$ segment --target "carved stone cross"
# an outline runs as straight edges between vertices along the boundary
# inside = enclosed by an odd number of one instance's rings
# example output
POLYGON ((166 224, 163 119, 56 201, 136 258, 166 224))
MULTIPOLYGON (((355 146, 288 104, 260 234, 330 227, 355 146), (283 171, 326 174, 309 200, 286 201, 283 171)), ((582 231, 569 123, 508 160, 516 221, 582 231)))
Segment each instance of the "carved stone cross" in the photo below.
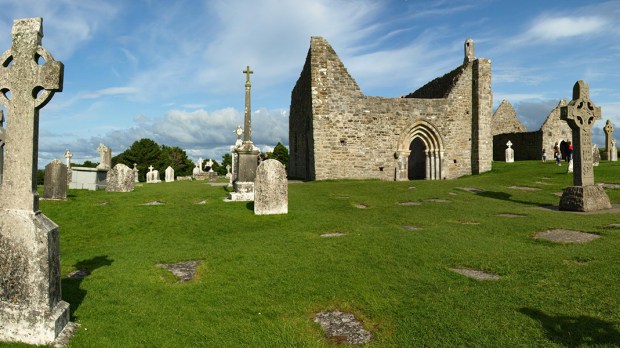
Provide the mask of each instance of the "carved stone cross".
POLYGON ((148 168, 150 172, 152 172, 154 168, 151 164, 148 168))
POLYGON ((611 160, 611 153, 612 143, 612 136, 614 129, 613 124, 612 126, 611 120, 607 119, 605 126, 603 128, 605 132, 605 142, 606 146, 605 148, 607 155, 607 160, 611 160))
POLYGON ((586 186, 594 184, 591 131, 595 121, 601 119, 601 108, 596 106, 590 99, 589 94, 589 87, 585 81, 578 80, 573 88, 573 100, 567 105, 561 107, 561 119, 566 121, 572 130, 572 135, 574 150, 573 154, 574 166, 574 176, 573 181, 575 186, 586 186))
POLYGON ((71 159, 73 156, 69 149, 66 149, 64 156, 65 159, 66 157, 66 164, 69 169, 70 167, 71 159))
POLYGON ((55 61, 50 53, 40 45, 43 34, 41 17, 14 21, 12 32, 12 46, 0 56, 0 102, 7 112, 7 123, 3 183, 0 187, 0 207, 5 208, 38 211, 38 199, 36 178, 38 155, 38 143, 39 109, 46 105, 57 91, 62 91, 64 67, 62 63, 55 61))
POLYGON ((251 71, 249 66, 242 72, 246 75, 245 92, 245 96, 244 131, 244 143, 249 144, 249 150, 251 150, 251 99, 250 88, 251 90, 250 75, 254 72, 251 71))

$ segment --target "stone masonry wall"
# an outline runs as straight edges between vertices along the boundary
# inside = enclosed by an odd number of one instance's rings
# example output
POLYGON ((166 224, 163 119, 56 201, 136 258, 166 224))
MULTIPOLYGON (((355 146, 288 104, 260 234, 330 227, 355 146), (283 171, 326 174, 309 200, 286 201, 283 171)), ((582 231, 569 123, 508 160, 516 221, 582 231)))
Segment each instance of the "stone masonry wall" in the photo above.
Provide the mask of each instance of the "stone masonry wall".
MULTIPOLYGON (((514 161, 533 160, 542 160, 542 149, 540 145, 542 140, 542 132, 540 131, 530 132, 506 133, 495 135, 493 137, 493 161, 505 161, 506 142, 510 141, 514 150, 514 161)), ((547 150, 547 159, 553 159, 553 151, 547 150)))
POLYGON ((400 150, 408 151, 409 143, 401 144, 403 133, 409 132, 417 121, 425 121, 433 125, 438 132, 443 144, 442 178, 450 179, 473 173, 473 162, 479 172, 490 171, 492 155, 491 120, 492 105, 490 61, 483 59, 464 63, 446 98, 427 99, 411 98, 386 98, 365 96, 329 44, 321 37, 313 37, 306 64, 292 93, 289 131, 290 137, 291 159, 289 165, 289 176, 313 180, 354 178, 394 180, 396 163, 395 153, 400 150), (478 98, 477 111, 473 110, 473 98, 478 98), (311 96, 311 111, 309 107, 309 96, 311 96), (478 116, 475 122, 473 118, 475 112, 478 116), (473 83, 475 71, 477 83, 473 83))
POLYGON ((540 151, 545 147, 548 158, 552 158, 553 154, 553 149, 556 142, 561 143, 561 141, 572 141, 572 131, 566 122, 560 119, 560 107, 568 105, 565 100, 560 100, 557 106, 551 111, 546 120, 541 127, 540 131, 542 132, 542 139, 540 145, 540 151))
POLYGON ((495 112, 493 116, 492 123, 492 135, 494 136, 498 134, 508 133, 523 132, 527 132, 526 128, 520 121, 517 116, 516 112, 512 106, 509 101, 504 99, 499 106, 495 112))

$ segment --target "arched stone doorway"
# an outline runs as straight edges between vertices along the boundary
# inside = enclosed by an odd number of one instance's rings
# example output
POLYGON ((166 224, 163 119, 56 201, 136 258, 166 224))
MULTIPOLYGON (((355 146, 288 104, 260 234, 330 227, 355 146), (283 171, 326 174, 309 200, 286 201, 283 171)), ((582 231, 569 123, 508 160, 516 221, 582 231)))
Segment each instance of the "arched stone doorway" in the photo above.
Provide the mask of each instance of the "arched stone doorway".
POLYGON ((420 137, 415 137, 411 143, 409 148, 410 152, 408 160, 408 180, 418 180, 426 178, 426 147, 424 143, 420 137))
POLYGON ((444 151, 443 140, 435 126, 429 122, 425 121, 417 121, 405 129, 401 134, 395 156, 395 180, 402 181, 414 179, 439 180, 445 178, 443 171, 444 151))

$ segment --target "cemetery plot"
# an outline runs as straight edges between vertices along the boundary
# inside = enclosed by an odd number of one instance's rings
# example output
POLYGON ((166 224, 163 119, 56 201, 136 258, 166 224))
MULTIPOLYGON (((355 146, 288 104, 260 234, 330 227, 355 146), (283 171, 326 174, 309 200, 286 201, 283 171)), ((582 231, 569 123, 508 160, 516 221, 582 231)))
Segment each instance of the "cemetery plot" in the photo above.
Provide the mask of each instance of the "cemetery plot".
POLYGON ((542 239, 554 242, 563 243, 585 243, 600 238, 600 236, 596 234, 589 233, 578 231, 569 230, 563 229, 554 229, 546 231, 537 233, 534 235, 534 239, 542 239))
POLYGON ((332 311, 330 312, 320 312, 316 314, 313 320, 321 325, 325 333, 326 337, 338 344, 343 343, 358 345, 369 343, 372 339, 372 334, 364 328, 362 323, 351 313, 336 311, 332 311))

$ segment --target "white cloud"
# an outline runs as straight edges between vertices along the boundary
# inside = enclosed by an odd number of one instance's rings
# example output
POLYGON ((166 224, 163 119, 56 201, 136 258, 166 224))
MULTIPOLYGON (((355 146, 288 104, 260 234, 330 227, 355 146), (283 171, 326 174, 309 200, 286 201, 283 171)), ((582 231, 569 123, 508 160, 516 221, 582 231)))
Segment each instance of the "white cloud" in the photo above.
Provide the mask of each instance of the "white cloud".
POLYGON ((95 99, 104 96, 119 95, 123 95, 136 94, 140 92, 139 88, 126 86, 124 87, 112 87, 92 92, 83 93, 77 95, 81 99, 95 99))
POLYGON ((529 29, 512 40, 513 44, 538 42, 542 43, 547 42, 567 42, 566 39, 572 39, 577 37, 600 34, 607 25, 609 20, 601 16, 573 16, 575 17, 565 16, 553 17, 546 15, 534 20, 529 29))

